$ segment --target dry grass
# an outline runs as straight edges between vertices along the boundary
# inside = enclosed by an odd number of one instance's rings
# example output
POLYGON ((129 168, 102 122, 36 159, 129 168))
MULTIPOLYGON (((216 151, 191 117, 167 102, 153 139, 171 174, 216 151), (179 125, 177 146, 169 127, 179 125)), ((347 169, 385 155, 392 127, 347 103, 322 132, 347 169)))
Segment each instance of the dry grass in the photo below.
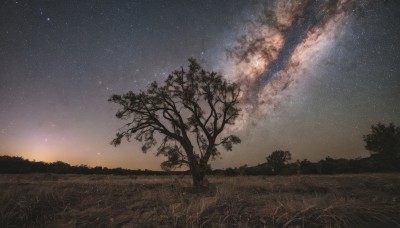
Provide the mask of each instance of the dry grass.
POLYGON ((201 190, 191 189, 190 177, 143 177, 82 175, 55 175, 36 174, 32 175, 0 175, 0 227, 17 227, 21 226, 42 227, 213 227, 375 227, 400 227, 400 174, 384 174, 316 176, 264 177, 209 177, 210 188, 201 190))

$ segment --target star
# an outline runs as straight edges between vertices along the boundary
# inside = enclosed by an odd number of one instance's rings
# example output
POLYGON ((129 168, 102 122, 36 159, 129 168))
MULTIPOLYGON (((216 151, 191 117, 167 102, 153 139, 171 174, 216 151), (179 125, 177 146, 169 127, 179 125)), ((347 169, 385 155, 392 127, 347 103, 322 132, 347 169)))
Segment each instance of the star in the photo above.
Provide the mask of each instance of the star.
MULTIPOLYGON (((256 5, 249 1, 207 1, 203 3, 188 1, 182 4, 175 0, 157 2, 121 0, 109 3, 79 1, 71 5, 69 0, 45 1, 5 0, 11 4, 0 4, 5 20, 1 20, 0 52, 0 156, 14 150, 32 160, 33 144, 45 145, 54 155, 54 159, 67 161, 79 156, 78 163, 88 161, 99 152, 99 165, 123 165, 131 158, 130 168, 160 168, 150 155, 146 157, 150 163, 144 163, 127 147, 118 147, 115 155, 122 163, 111 163, 102 158, 110 148, 109 142, 121 123, 115 118, 116 106, 107 102, 109 95, 144 91, 154 79, 161 85, 174 70, 186 69, 190 55, 199 61, 205 70, 217 72, 242 85, 242 113, 246 114, 234 126, 248 126, 249 131, 260 132, 254 137, 250 135, 234 153, 212 165, 217 168, 256 163, 260 159, 265 159, 266 153, 284 146, 290 147, 298 159, 319 159, 326 155, 351 158, 365 155, 362 138, 369 126, 380 121, 400 123, 400 92, 400 45, 397 41, 400 33, 400 1, 349 0, 343 1, 320 0, 316 1, 299 0, 259 1, 256 5), (86 147, 96 152, 84 153, 86 147), (228 53, 231 49, 239 52, 228 53)), ((131 148, 139 149, 135 143, 131 148)))

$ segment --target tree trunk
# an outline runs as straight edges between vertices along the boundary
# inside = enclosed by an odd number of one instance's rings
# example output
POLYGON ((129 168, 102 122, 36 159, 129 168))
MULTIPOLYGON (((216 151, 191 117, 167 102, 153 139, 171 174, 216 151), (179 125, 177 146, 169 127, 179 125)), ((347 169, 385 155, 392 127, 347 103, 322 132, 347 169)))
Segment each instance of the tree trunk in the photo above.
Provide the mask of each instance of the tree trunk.
POLYGON ((193 186, 196 187, 203 187, 204 185, 204 179, 205 173, 202 169, 201 165, 200 165, 195 159, 190 161, 190 169, 192 176, 193 182, 193 186))
POLYGON ((197 164, 197 168, 193 169, 191 169, 192 176, 193 182, 193 186, 199 188, 199 187, 203 187, 205 186, 204 183, 204 173, 201 171, 199 166, 197 164))
POLYGON ((193 147, 188 145, 184 145, 184 146, 188 159, 190 171, 192 175, 193 182, 193 186, 197 188, 198 187, 203 187, 204 185, 204 179, 205 173, 202 169, 193 152, 193 147))

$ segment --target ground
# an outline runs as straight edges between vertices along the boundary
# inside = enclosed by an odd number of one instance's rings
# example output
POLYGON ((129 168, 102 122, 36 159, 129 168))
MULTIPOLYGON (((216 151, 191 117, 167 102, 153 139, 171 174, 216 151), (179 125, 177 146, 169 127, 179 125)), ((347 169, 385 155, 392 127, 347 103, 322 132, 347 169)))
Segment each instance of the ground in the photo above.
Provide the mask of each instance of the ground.
POLYGON ((168 177, 152 176, 60 175, 50 174, 25 174, 23 175, 0 175, 0 227, 30 226, 37 227, 209 227, 375 227, 400 227, 400 174, 368 174, 323 176, 319 175, 307 175, 264 177, 250 177, 246 176, 234 177, 208 177, 210 188, 198 190, 191 188, 190 177, 166 176, 168 177))

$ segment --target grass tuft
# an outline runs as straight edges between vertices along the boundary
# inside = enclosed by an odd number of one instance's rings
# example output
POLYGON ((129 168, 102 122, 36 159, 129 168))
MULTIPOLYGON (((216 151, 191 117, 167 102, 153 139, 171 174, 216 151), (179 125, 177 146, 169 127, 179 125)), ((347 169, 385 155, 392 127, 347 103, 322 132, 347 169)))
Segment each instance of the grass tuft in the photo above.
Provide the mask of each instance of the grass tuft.
POLYGON ((77 175, 31 174, 33 175, 0 175, 0 227, 50 227, 69 226, 104 227, 139 227, 143 226, 166 227, 337 227, 400 227, 400 197, 400 176, 396 174, 373 174, 322 176, 258 177, 209 177, 209 188, 197 189, 192 188, 190 177, 129 176, 77 175))

